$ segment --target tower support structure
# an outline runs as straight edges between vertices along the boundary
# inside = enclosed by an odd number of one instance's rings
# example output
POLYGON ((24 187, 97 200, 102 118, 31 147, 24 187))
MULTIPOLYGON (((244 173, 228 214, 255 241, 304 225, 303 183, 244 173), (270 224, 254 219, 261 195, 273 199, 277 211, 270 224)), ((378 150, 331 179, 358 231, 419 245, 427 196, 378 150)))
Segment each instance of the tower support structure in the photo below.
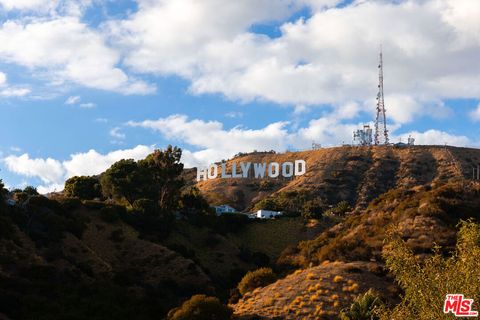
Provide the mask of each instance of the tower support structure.
POLYGON ((375 123, 374 144, 379 145, 383 144, 388 145, 389 141, 388 133, 386 121, 386 113, 384 97, 383 70, 383 55, 382 50, 380 50, 379 59, 379 63, 378 67, 379 71, 379 82, 378 87, 376 115, 375 123))

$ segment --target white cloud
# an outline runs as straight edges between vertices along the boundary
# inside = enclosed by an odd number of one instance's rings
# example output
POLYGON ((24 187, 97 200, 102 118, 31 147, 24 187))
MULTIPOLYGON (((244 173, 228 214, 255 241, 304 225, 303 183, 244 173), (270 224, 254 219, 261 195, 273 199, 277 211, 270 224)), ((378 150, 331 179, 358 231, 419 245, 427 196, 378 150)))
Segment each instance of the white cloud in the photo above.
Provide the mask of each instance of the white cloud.
POLYGON ((236 111, 232 111, 227 113, 224 115, 228 118, 241 118, 243 117, 243 113, 241 112, 236 111))
POLYGON ((0 91, 0 96, 7 97, 23 97, 27 95, 31 92, 31 90, 26 88, 19 88, 12 87, 1 90, 0 91))
POLYGON ((93 0, 0 0, 0 10, 9 11, 15 11, 22 14, 41 16, 56 16, 61 15, 80 16, 93 4, 93 0))
POLYGON ((288 133, 285 127, 287 122, 279 122, 273 123, 261 129, 254 130, 237 127, 227 130, 223 129, 223 124, 216 121, 189 120, 185 115, 175 115, 169 117, 152 121, 148 120, 141 122, 129 122, 128 125, 135 127, 141 127, 151 129, 160 132, 168 139, 185 143, 202 149, 201 151, 193 152, 186 150, 183 159, 187 166, 192 166, 209 163, 210 161, 230 157, 239 152, 245 152, 247 151, 271 149, 284 151, 288 146, 288 133))
POLYGON ((240 127, 235 127, 231 129, 224 129, 222 123, 214 121, 206 122, 198 119, 190 120, 185 115, 176 115, 156 120, 148 120, 141 122, 129 122, 128 125, 135 127, 140 127, 154 130, 160 133, 166 138, 192 146, 199 151, 192 151, 186 148, 182 159, 187 167, 203 165, 223 159, 229 158, 239 152, 246 152, 272 150, 283 152, 291 147, 295 149, 307 149, 311 147, 312 141, 324 145, 339 145, 343 142, 351 144, 352 132, 361 124, 344 124, 332 115, 310 121, 307 127, 301 128, 290 133, 287 128, 290 123, 284 122, 278 122, 270 124, 263 128, 253 130, 240 127))
POLYGON ((111 129, 109 133, 111 137, 122 140, 126 138, 126 135, 124 133, 120 132, 120 128, 118 127, 114 127, 116 128, 111 129))
POLYGON ((308 107, 304 105, 296 105, 294 109, 294 114, 297 115, 301 114, 306 113, 309 111, 309 107, 308 107))
POLYGON ((470 117, 475 121, 480 121, 480 104, 479 104, 476 109, 471 112, 470 113, 470 117))
POLYGON ((0 6, 7 10, 29 10, 38 9, 42 7, 52 8, 56 3, 58 1, 52 0, 0 0, 0 6))
POLYGON ((97 105, 94 103, 88 102, 90 103, 83 103, 79 105, 81 107, 79 108, 90 109, 95 108, 97 105))
POLYGON ((7 78, 8 78, 6 74, 2 72, 0 72, 0 96, 3 97, 22 97, 27 95, 32 91, 29 89, 16 86, 12 86, 8 84, 7 78))
POLYGON ((26 153, 20 156, 14 156, 12 155, 5 158, 3 160, 8 170, 13 172, 19 174, 29 177, 36 177, 40 178, 43 182, 49 184, 60 181, 62 180, 65 174, 65 170, 60 162, 51 158, 43 159, 40 158, 32 159, 26 153))
POLYGON ((137 73, 161 75, 178 75, 191 81, 190 92, 195 94, 220 93, 231 99, 245 101, 258 99, 295 106, 298 112, 304 106, 329 104, 340 105, 355 101, 363 112, 367 101, 375 97, 377 85, 377 48, 383 43, 385 62, 386 105, 392 119, 400 123, 412 121, 415 117, 434 115, 436 112, 424 112, 425 106, 436 105, 445 98, 480 98, 480 66, 476 61, 480 53, 480 2, 471 0, 375 1, 370 0, 358 1, 341 8, 334 7, 341 0, 246 0, 242 1, 196 0, 138 0, 138 11, 121 20, 105 20, 96 31, 80 21, 85 10, 92 4, 91 0, 62 1, 0 0, 0 4, 7 10, 39 10, 39 3, 50 10, 45 16, 5 21, 0 28, 0 60, 28 67, 37 73, 46 74, 51 83, 59 85, 70 82, 90 87, 130 94, 147 94, 156 90, 152 85, 127 74, 123 66, 137 73), (280 23, 281 35, 275 38, 249 31, 253 25, 280 23), (286 20, 305 6, 310 6, 312 16, 294 21, 286 20))
POLYGON ((49 19, 36 18, 21 20, 9 20, 0 25, 0 60, 24 66, 44 74, 52 83, 59 85, 69 81, 86 87, 119 92, 125 94, 146 94, 151 93, 155 90, 153 86, 129 76, 118 67, 120 60, 120 54, 106 45, 106 39, 98 33, 80 21, 78 17, 66 16, 49 19))
POLYGON ((63 189, 63 185, 65 180, 73 176, 80 175, 96 175, 102 173, 114 163, 122 159, 130 159, 139 160, 144 158, 154 150, 153 146, 148 146, 138 145, 136 148, 113 151, 106 154, 101 154, 94 150, 83 153, 72 154, 69 160, 61 161, 50 158, 45 159, 41 158, 31 159, 27 153, 20 156, 11 155, 2 159, 9 171, 28 177, 35 177, 40 179, 45 184, 39 187, 39 192, 44 193, 50 192, 56 189, 58 191, 63 189))
POLYGON ((167 1, 139 1, 139 11, 126 20, 109 22, 109 29, 118 46, 126 53, 125 63, 139 72, 159 74, 177 74, 192 81, 190 91, 196 94, 220 93, 231 99, 245 101, 257 99, 292 105, 343 104, 357 100, 363 108, 365 102, 376 96, 378 78, 376 69, 378 48, 382 42, 384 47, 386 104, 394 120, 400 123, 408 122, 417 116, 428 116, 436 113, 424 112, 425 106, 437 105, 443 98, 480 98, 480 66, 476 61, 480 53, 480 2, 467 0, 383 1, 357 1, 343 8, 330 8, 340 1, 237 1, 219 4, 217 0, 195 1, 191 0, 167 1), (311 5, 312 14, 311 18, 283 23, 280 37, 274 38, 249 32, 250 25, 275 20, 281 21, 304 4, 311 5), (212 16, 213 7, 216 14, 212 16))
POLYGON ((106 154, 101 154, 94 150, 91 150, 85 153, 80 153, 71 155, 70 160, 64 161, 63 165, 67 172, 67 177, 82 175, 96 175, 102 173, 114 163, 122 159, 130 159, 139 160, 144 158, 155 149, 151 146, 140 145, 132 149, 119 150, 110 152, 106 154))
POLYGON ((37 187, 37 191, 41 194, 47 194, 53 192, 58 192, 63 190, 64 188, 64 184, 50 184, 48 185, 41 185, 37 187))
MULTIPOLYGON (((468 137, 464 136, 460 135, 460 136, 450 134, 446 132, 431 129, 424 132, 413 131, 405 134, 404 136, 407 137, 410 135, 415 139, 415 144, 420 145, 444 145, 444 144, 463 147, 471 145, 472 143, 468 137)), ((402 142, 406 142, 406 138, 404 138, 402 142)))
POLYGON ((65 102, 66 105, 72 105, 76 104, 81 101, 81 97, 79 96, 70 96, 70 98, 69 96, 65 102))
MULTIPOLYGON (((286 122, 273 123, 263 128, 253 130, 247 128, 235 127, 231 129, 224 129, 223 124, 215 121, 208 122, 196 119, 190 120, 185 115, 177 115, 159 119, 128 123, 129 126, 155 130, 167 138, 185 145, 182 160, 187 167, 203 166, 215 161, 230 158, 238 152, 246 152, 272 150, 283 152, 287 149, 302 150, 309 149, 313 142, 326 146, 337 146, 343 143, 351 144, 353 131, 361 127, 363 123, 344 123, 342 119, 333 112, 325 116, 310 121, 307 126, 293 130, 287 130, 290 124, 286 122)), ((424 132, 412 132, 405 134, 406 138, 410 134, 415 138, 417 144, 431 144, 442 145, 446 143, 450 145, 461 146, 471 145, 471 141, 466 136, 458 136, 435 130, 428 130, 424 132)), ((395 135, 395 131, 399 129, 399 125, 389 127, 391 134, 391 141, 396 142, 400 137, 395 135)))

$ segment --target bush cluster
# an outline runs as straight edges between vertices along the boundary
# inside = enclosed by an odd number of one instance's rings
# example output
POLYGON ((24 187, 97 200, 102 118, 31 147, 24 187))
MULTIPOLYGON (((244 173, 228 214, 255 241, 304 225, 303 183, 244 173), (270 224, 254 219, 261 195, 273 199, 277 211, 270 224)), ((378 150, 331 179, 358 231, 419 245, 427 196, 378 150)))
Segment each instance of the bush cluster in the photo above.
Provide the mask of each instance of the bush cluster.
POLYGON ((227 320, 231 319, 233 311, 229 307, 224 305, 215 297, 209 297, 205 295, 193 295, 190 299, 183 303, 180 307, 173 309, 168 313, 167 320, 227 320))
POLYGON ((243 295, 259 287, 263 287, 276 281, 276 276, 271 268, 261 268, 254 271, 249 271, 242 279, 239 283, 237 287, 241 295, 243 295))
POLYGON ((256 203, 254 207, 255 210, 264 209, 264 210, 281 211, 288 216, 302 216, 306 218, 319 218, 328 207, 324 200, 315 195, 312 191, 303 189, 300 190, 288 191, 276 193, 256 203))

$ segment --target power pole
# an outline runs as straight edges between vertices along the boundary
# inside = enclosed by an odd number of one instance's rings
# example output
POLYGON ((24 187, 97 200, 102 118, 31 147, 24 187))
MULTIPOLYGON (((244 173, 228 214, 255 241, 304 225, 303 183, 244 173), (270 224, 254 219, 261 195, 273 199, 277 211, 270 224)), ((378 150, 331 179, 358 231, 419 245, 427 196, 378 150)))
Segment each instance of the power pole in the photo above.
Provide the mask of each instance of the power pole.
POLYGON ((379 90, 377 96, 377 110, 375 124, 375 129, 374 144, 377 145, 383 144, 388 145, 389 141, 388 132, 386 125, 386 113, 384 98, 383 72, 383 58, 382 49, 380 49, 379 62, 378 69, 379 67, 379 81, 378 88, 379 90), (383 133, 379 132, 383 130, 383 133))

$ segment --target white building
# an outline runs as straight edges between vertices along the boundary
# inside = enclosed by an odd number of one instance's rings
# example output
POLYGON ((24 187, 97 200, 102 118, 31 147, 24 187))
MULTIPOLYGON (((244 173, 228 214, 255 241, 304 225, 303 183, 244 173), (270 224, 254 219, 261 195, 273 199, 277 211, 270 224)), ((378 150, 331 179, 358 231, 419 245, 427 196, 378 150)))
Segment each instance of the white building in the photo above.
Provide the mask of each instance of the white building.
POLYGON ((276 211, 262 210, 258 210, 256 214, 256 217, 262 219, 275 218, 273 217, 281 216, 282 214, 282 212, 276 211))
POLYGON ((228 205, 221 205, 219 206, 214 206, 215 212, 217 216, 219 216, 225 213, 233 213, 238 211, 234 208, 228 205))

